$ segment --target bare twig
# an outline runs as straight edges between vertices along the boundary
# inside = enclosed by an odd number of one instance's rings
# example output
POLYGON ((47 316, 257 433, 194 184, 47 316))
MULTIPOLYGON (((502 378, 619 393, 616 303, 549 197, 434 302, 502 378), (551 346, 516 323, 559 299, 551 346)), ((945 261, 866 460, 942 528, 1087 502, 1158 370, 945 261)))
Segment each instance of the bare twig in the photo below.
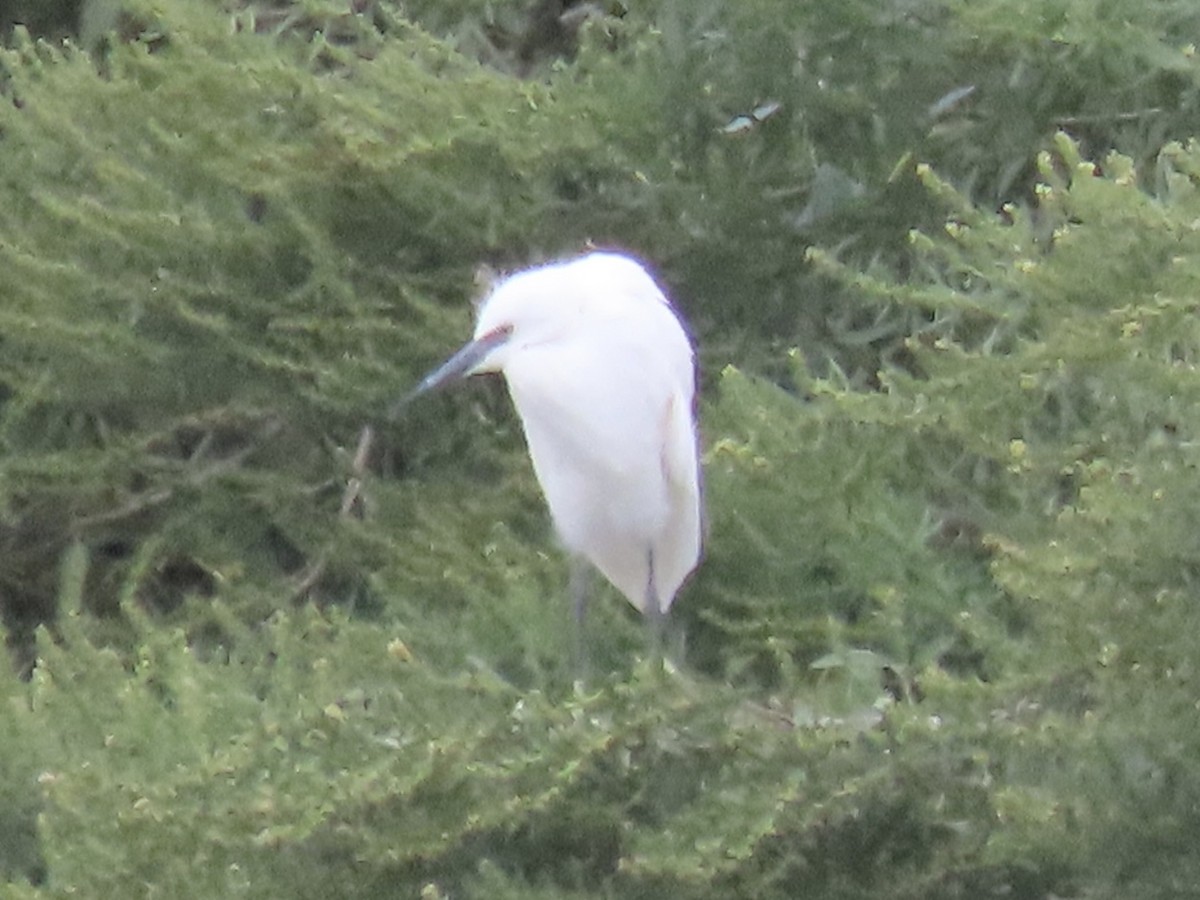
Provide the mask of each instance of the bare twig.
POLYGON ((282 423, 273 419, 264 423, 252 440, 229 455, 202 467, 194 465, 193 461, 202 457, 211 445, 211 431, 201 440, 195 452, 189 457, 188 472, 179 485, 144 491, 132 497, 119 507, 76 519, 75 527, 86 528, 108 524, 130 518, 168 502, 175 496, 180 486, 196 486, 241 466, 245 459, 258 450, 263 443, 279 431, 282 423))
MULTIPOLYGON (((374 430, 369 424, 361 429, 355 452, 351 462, 351 475, 347 480, 339 512, 340 517, 347 518, 354 515, 362 519, 364 507, 363 486, 363 476, 366 470, 374 437, 374 430)), ((319 556, 303 569, 296 580, 290 599, 293 604, 299 604, 318 583, 326 570, 330 552, 328 547, 320 552, 319 556)))
POLYGON ((358 517, 362 519, 363 505, 362 491, 363 483, 362 477, 365 471, 374 435, 373 427, 366 425, 362 429, 352 462, 352 476, 348 479, 340 509, 340 515, 344 518, 350 516, 357 507, 359 511, 358 517))

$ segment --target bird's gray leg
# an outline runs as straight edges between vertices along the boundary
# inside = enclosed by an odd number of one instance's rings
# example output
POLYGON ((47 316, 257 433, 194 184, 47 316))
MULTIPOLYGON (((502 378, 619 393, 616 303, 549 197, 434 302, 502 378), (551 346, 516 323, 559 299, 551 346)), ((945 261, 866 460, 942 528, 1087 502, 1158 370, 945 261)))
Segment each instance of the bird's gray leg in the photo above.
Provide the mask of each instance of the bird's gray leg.
POLYGON ((648 647, 648 657, 655 668, 659 667, 662 661, 666 614, 662 608, 655 577, 653 549, 647 551, 648 572, 645 601, 643 611, 647 627, 648 647))
POLYGON ((586 620, 588 597, 591 579, 588 565, 582 557, 572 557, 570 571, 570 590, 572 607, 573 659, 577 679, 586 679, 590 665, 586 635, 586 620))

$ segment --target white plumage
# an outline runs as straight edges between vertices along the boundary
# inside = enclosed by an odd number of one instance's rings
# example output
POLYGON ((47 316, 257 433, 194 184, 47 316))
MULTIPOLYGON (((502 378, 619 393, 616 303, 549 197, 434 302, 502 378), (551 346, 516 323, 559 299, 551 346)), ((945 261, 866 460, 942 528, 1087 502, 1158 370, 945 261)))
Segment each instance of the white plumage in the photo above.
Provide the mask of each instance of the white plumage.
POLYGON ((568 550, 587 559, 641 611, 655 621, 666 613, 685 579, 698 563, 701 550, 701 490, 694 408, 695 362, 689 339, 660 289, 638 262, 617 253, 595 252, 577 258, 516 273, 499 283, 480 307, 473 340, 421 383, 414 393, 424 392, 460 377, 487 372, 502 372, 523 426, 533 465, 557 530, 568 550))

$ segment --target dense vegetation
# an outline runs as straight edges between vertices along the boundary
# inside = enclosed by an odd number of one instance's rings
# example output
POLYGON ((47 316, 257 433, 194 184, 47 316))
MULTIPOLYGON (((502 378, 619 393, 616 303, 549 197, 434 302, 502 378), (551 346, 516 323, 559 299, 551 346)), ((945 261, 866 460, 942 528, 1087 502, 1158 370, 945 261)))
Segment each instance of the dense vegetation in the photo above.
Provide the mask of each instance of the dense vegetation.
POLYGON ((1200 424, 1200 148, 1190 143, 1200 99, 1192 2, 970 0, 572 3, 86 0, 11 6, 0 56, 0 609, 13 667, 0 680, 0 873, 9 897, 765 898, 1176 897, 1200 894, 1200 603, 1200 424), (704 371, 702 413, 711 537, 706 562, 676 605, 680 661, 666 673, 645 665, 637 616, 606 586, 595 604, 595 679, 573 684, 560 558, 502 386, 481 383, 387 421, 389 404, 468 332, 477 265, 506 267, 575 252, 588 243, 627 247, 650 262, 696 330, 704 371))

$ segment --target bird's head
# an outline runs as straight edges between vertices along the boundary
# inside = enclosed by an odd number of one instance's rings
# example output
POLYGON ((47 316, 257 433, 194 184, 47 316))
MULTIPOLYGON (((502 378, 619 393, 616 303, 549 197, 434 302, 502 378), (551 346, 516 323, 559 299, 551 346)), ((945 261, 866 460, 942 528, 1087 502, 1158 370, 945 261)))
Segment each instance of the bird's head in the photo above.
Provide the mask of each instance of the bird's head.
POLYGON ((472 339, 438 368, 429 373, 397 407, 397 411, 417 396, 435 390, 472 375, 503 371, 511 356, 529 348, 593 334, 607 322, 623 328, 629 320, 630 310, 647 303, 667 304, 643 269, 627 257, 610 253, 592 253, 572 260, 519 272, 501 281, 481 303, 472 339))

